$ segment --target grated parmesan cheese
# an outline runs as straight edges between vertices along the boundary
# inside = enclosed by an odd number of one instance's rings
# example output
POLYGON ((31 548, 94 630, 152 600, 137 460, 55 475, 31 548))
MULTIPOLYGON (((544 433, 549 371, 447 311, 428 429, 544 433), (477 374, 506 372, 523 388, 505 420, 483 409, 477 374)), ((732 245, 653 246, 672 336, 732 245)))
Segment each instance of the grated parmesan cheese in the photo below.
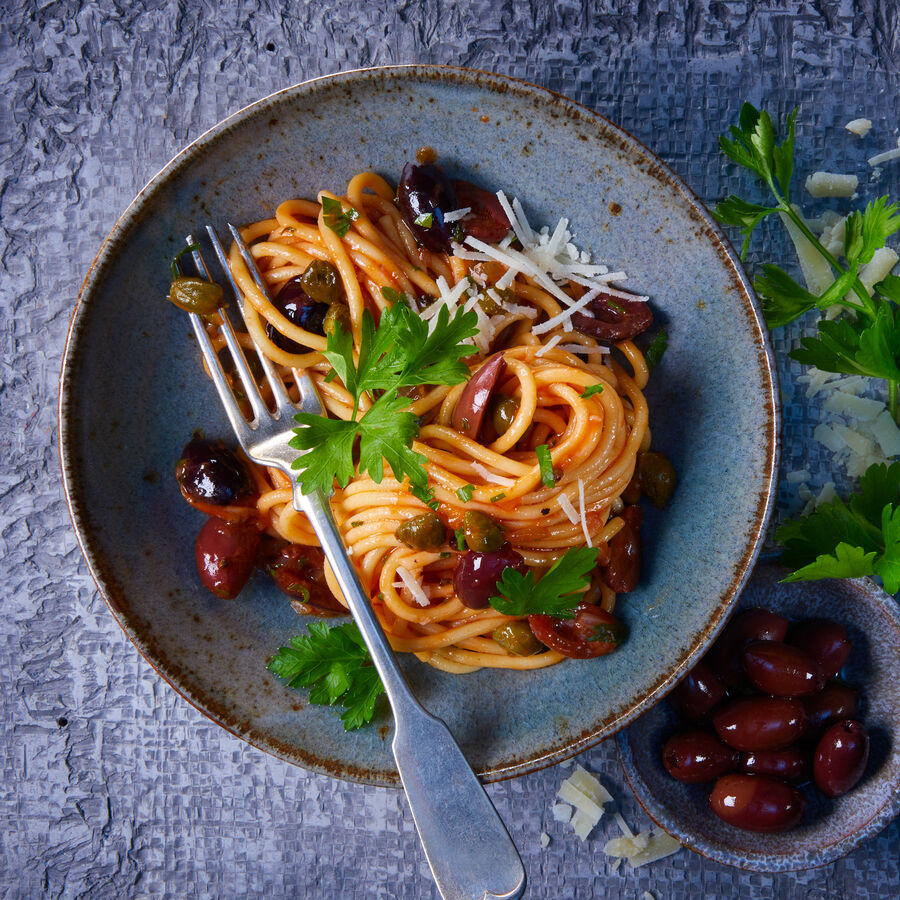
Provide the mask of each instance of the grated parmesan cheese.
POLYGON ((396 570, 397 574, 412 596, 416 603, 422 607, 428 607, 430 603, 429 599, 416 578, 403 566, 398 566, 396 570))
POLYGON ((682 845, 675 839, 659 828, 653 828, 641 834, 612 839, 604 846, 604 851, 607 855, 626 860, 633 869, 669 856, 680 850, 682 845))
POLYGON ((549 845, 551 841, 550 836, 545 832, 541 832, 540 837, 540 845, 542 849, 546 849, 549 845))
POLYGON ((557 501, 566 516, 573 525, 579 524, 580 518, 573 504, 565 492, 561 492, 557 497, 557 501))
POLYGON ((580 477, 578 480, 580 521, 585 540, 588 547, 593 547, 586 519, 585 498, 584 483, 580 477))
POLYGON ((845 129, 861 138, 866 136, 872 127, 872 121, 866 118, 858 118, 852 120, 845 125, 845 129))
POLYGON ((535 356, 540 357, 557 345, 562 339, 562 334, 557 334, 549 339, 547 343, 541 346, 539 350, 536 351, 535 356))
POLYGON ((895 148, 876 155, 867 160, 869 166, 875 167, 879 166, 883 163, 888 162, 900 157, 900 139, 898 139, 898 146, 895 148))
POLYGON ((815 198, 830 197, 852 197, 857 190, 859 183, 858 176, 818 171, 808 176, 805 183, 806 191, 815 198))
POLYGON ((490 472, 487 468, 476 462, 472 462, 472 469, 489 484, 505 487, 511 487, 517 484, 515 480, 490 472))
POLYGON ((471 207, 465 207, 445 213, 443 217, 445 223, 451 223, 459 220, 463 218, 471 211, 471 207))
POLYGON ((809 481, 811 477, 811 474, 808 469, 804 469, 800 470, 797 470, 786 473, 785 479, 787 483, 798 484, 809 481))
POLYGON ((871 421, 877 418, 880 413, 884 408, 884 404, 877 400, 862 397, 839 390, 835 390, 825 400, 823 404, 824 409, 831 412, 843 413, 859 421, 871 421))
POLYGON ((557 807, 562 806, 567 810, 574 809, 570 819, 566 819, 580 840, 585 841, 604 813, 603 804, 612 801, 612 797, 594 777, 580 766, 576 766, 574 773, 561 783, 557 796, 572 806, 557 804, 552 808, 553 814, 557 821, 562 821, 557 815, 557 807))
POLYGON ((555 821, 565 823, 569 823, 572 817, 573 810, 570 805, 563 803, 557 803, 551 808, 551 812, 555 821))

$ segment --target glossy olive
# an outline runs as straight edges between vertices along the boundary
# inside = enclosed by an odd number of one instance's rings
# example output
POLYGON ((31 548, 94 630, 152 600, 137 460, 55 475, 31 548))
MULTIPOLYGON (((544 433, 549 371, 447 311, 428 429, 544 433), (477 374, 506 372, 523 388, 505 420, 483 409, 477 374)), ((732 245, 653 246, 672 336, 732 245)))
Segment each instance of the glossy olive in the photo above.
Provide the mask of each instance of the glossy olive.
POLYGON ((744 774, 729 774, 721 777, 714 787, 709 799, 709 807, 719 818, 731 825, 747 830, 762 832, 781 832, 794 826, 801 820, 806 804, 806 798, 798 789, 777 779, 762 775, 744 774))
POLYGON ((332 263, 322 260, 314 260, 309 264, 300 277, 301 286, 305 292, 311 299, 327 304, 332 304, 341 300, 345 295, 343 284, 337 269, 332 263))
POLYGON ((250 481, 245 468, 232 452, 220 442, 196 438, 184 446, 175 469, 176 479, 187 499, 220 506, 230 505, 242 494, 250 491, 250 481))
POLYGON ((397 538, 413 548, 421 550, 436 549, 442 546, 446 539, 446 529, 439 517, 434 512, 430 511, 406 520, 399 525, 395 533, 397 538))
POLYGON ((725 686, 702 660, 682 679, 669 695, 669 702, 681 716, 695 721, 700 720, 709 715, 712 711, 725 698, 725 686))
POLYGON ((526 566, 523 556, 505 543, 500 549, 490 552, 477 552, 470 550, 463 554, 458 560, 453 579, 454 591, 462 603, 470 609, 481 609, 488 606, 490 598, 498 595, 497 582, 506 568, 510 567, 523 572, 526 566))
POLYGON ((466 543, 469 549, 483 553, 499 550, 505 541, 502 526, 494 519, 485 513, 478 510, 472 510, 465 513, 463 527, 466 543))
POLYGON ((802 699, 809 721, 809 732, 814 733, 819 733, 826 727, 841 719, 851 718, 855 716, 858 710, 859 702, 859 691, 841 682, 833 681, 826 684, 822 690, 802 699))
POLYGON ((569 658, 578 659, 593 658, 613 652, 627 638, 627 628, 619 619, 594 604, 583 602, 576 607, 574 619, 563 619, 547 615, 529 615, 529 623, 535 636, 546 646, 569 658))
POLYGON ((405 221, 418 243, 435 252, 450 252, 454 226, 444 222, 444 214, 457 209, 457 200, 451 183, 440 168, 432 164, 418 165, 407 163, 403 168, 398 186, 398 205, 405 221))
POLYGON ((352 325, 349 308, 345 303, 338 301, 330 304, 323 320, 323 334, 328 335, 333 334, 338 327, 346 333, 350 333, 352 325))
POLYGON ((632 338, 652 326, 653 316, 649 304, 645 302, 625 299, 618 293, 614 296, 601 294, 590 302, 587 308, 592 315, 580 312, 574 313, 571 317, 572 324, 583 333, 595 337, 604 342, 616 342, 632 338))
POLYGON ((640 529, 643 518, 643 511, 639 505, 629 505, 620 514, 625 523, 622 529, 609 541, 609 563, 601 569, 604 582, 617 593, 626 593, 634 590, 639 582, 641 565, 641 542, 640 529))
POLYGON ((674 778, 685 783, 696 783, 713 780, 726 773, 735 770, 738 766, 740 755, 738 751, 724 744, 708 731, 696 729, 673 735, 663 746, 662 759, 665 769, 674 778))
POLYGON ((852 649, 852 645, 843 626, 830 620, 822 619, 812 619, 798 623, 791 628, 787 638, 788 642, 803 649, 815 658, 824 677, 829 678, 834 677, 843 668, 852 649))
POLYGON ((677 476, 674 468, 669 460, 661 453, 654 451, 648 451, 639 455, 638 462, 641 489, 655 507, 662 508, 666 506, 677 484, 677 476))
POLYGON ((505 363, 502 353, 496 353, 488 358, 466 383, 462 391, 451 416, 451 423, 454 429, 474 440, 478 438, 482 424, 498 381, 505 370, 505 363))
POLYGON ((254 524, 245 522, 234 523, 210 517, 201 530, 195 543, 195 561, 202 582, 211 592, 224 599, 234 599, 243 588, 252 571, 262 535, 254 524))
POLYGON ((740 767, 743 772, 747 773, 771 776, 795 783, 800 783, 806 780, 809 774, 809 766, 808 753, 796 745, 792 745, 778 750, 756 751, 747 753, 742 756, 740 767))
POLYGON ((764 693, 782 697, 795 697, 808 695, 820 690, 824 685, 824 680, 816 660, 803 649, 779 641, 755 640, 747 644, 743 651, 742 663, 745 672, 753 684, 764 693))
MULTIPOLYGON (((328 311, 328 305, 312 299, 305 291, 302 285, 302 276, 298 276, 285 283, 281 290, 273 300, 273 304, 278 311, 291 322, 309 332, 320 335, 324 334, 324 321, 328 311)), ((278 347, 288 353, 304 353, 308 348, 281 334, 272 324, 267 322, 265 328, 267 337, 278 347)))
POLYGON ((513 421, 519 409, 519 402, 515 397, 499 395, 492 398, 490 405, 491 422, 498 436, 506 433, 513 421))
POLYGON ((498 627, 493 632, 493 639, 510 653, 520 656, 530 656, 542 650, 543 646, 534 635, 527 621, 517 620, 498 627))
POLYGON ((823 736, 817 745, 813 761, 813 776, 817 786, 827 797, 835 797, 847 792, 858 783, 864 773, 869 754, 869 738, 865 726, 854 720, 846 719, 832 725, 823 736))
POLYGON ((720 739, 734 748, 745 751, 754 751, 778 749, 787 746, 797 740, 807 728, 807 716, 800 700, 758 696, 733 701, 713 714, 713 725, 720 739))
POLYGON ((292 605, 296 611, 304 615, 329 616, 346 613, 346 609, 332 593, 328 585, 324 569, 324 554, 321 548, 289 544, 281 549, 267 567, 267 571, 281 590, 292 598, 292 605))
POLYGON ((208 315, 212 313, 222 305, 223 291, 220 285, 197 278, 191 277, 179 276, 173 279, 168 296, 168 300, 183 310, 201 315, 208 315))
POLYGON ((770 611, 758 608, 754 608, 739 613, 726 627, 705 659, 727 687, 734 688, 747 686, 748 682, 742 666, 742 652, 747 643, 757 639, 762 640, 783 641, 788 630, 789 620, 770 611))
POLYGON ((458 208, 468 208, 469 212, 458 222, 462 233, 490 244, 500 242, 510 230, 510 223, 495 193, 489 191, 463 180, 454 180, 452 184, 458 208))

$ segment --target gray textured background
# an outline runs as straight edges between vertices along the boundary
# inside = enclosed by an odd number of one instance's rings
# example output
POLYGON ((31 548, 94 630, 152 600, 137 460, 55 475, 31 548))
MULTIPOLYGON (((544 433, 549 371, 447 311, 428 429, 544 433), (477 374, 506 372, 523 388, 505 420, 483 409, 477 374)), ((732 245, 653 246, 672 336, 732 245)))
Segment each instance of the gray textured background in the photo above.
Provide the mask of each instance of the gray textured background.
MULTIPOLYGON (((294 4, 102 0, 96 3, 5 3, 0 21, 0 70, 6 99, 0 106, 0 288, 3 351, 0 360, 0 586, 0 724, 0 891, 4 897, 189 897, 430 898, 436 896, 401 794, 313 776, 258 752, 209 723, 159 679, 119 631, 87 574, 70 526, 59 482, 55 417, 58 371, 67 324, 80 284, 100 242, 134 194, 177 150, 216 121, 257 98, 303 79, 354 67, 404 62, 457 64, 498 71, 548 86, 598 110, 646 142, 707 201, 749 184, 720 162, 714 142, 747 97, 780 113, 801 104, 799 168, 865 169, 863 158, 894 144, 900 119, 900 20, 896 0, 852 2, 511 2, 348 2, 294 4), (843 132, 843 123, 859 114, 876 125, 865 143, 843 132)), ((897 822, 850 856, 820 870, 773 878, 708 863, 687 851, 636 872, 610 873, 600 850, 612 830, 605 823, 585 845, 549 819, 550 800, 565 772, 558 767, 488 789, 524 854, 533 898, 634 898, 651 889, 656 897, 897 897, 900 829, 897 822), (554 837, 547 851, 538 846, 541 829, 554 837)), ((784 364, 787 468, 809 463, 819 483, 829 478, 827 454, 808 447, 815 416, 784 364)), ((633 826, 648 825, 622 782, 611 741, 581 755, 579 762, 601 774, 633 826)), ((873 188, 897 196, 899 163, 873 188)), ((779 514, 799 508, 794 492, 782 486, 779 514)), ((783 236, 773 232, 766 252, 787 256, 783 236)), ((781 359, 798 329, 775 337, 781 359)))

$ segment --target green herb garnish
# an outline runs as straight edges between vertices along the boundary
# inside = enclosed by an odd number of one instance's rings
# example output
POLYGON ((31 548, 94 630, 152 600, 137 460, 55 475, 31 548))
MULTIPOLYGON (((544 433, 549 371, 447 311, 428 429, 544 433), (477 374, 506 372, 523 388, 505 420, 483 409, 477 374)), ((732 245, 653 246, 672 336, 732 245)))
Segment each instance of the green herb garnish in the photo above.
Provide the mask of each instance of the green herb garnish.
POLYGON ((599 383, 587 386, 583 393, 581 394, 581 398, 586 399, 590 397, 603 392, 604 388, 603 383, 599 383))
POLYGON ((456 491, 456 493, 461 502, 466 503, 470 501, 474 492, 474 485, 470 484, 469 483, 456 491))
POLYGON ((339 237, 344 237, 349 229, 351 224, 359 218, 359 212, 351 207, 345 212, 342 203, 338 200, 323 196, 321 202, 324 222, 339 237))
POLYGON ((433 213, 422 213, 414 220, 414 224, 422 227, 429 230, 433 224, 433 213))
POLYGON ((666 330, 660 329, 655 336, 652 342, 644 354, 646 362, 651 369, 655 367, 661 360, 668 346, 668 335, 666 330))
POLYGON ((540 444, 535 450, 540 469, 541 479, 543 485, 548 488, 555 487, 555 476, 553 470, 551 455, 547 444, 540 444))

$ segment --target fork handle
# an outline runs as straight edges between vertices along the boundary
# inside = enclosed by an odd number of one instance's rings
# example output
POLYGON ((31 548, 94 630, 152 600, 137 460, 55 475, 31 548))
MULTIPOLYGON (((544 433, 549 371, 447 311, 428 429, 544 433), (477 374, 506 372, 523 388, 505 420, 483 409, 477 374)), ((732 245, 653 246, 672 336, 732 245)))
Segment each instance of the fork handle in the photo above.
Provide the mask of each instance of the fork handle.
POLYGON ((425 710, 412 694, 345 549, 327 499, 319 492, 304 496, 296 483, 294 487, 294 506, 308 515, 384 685, 394 714, 395 730, 392 748, 421 842, 443 900, 488 900, 492 898, 515 900, 524 893, 526 879, 523 864, 503 823, 445 723, 425 710))

